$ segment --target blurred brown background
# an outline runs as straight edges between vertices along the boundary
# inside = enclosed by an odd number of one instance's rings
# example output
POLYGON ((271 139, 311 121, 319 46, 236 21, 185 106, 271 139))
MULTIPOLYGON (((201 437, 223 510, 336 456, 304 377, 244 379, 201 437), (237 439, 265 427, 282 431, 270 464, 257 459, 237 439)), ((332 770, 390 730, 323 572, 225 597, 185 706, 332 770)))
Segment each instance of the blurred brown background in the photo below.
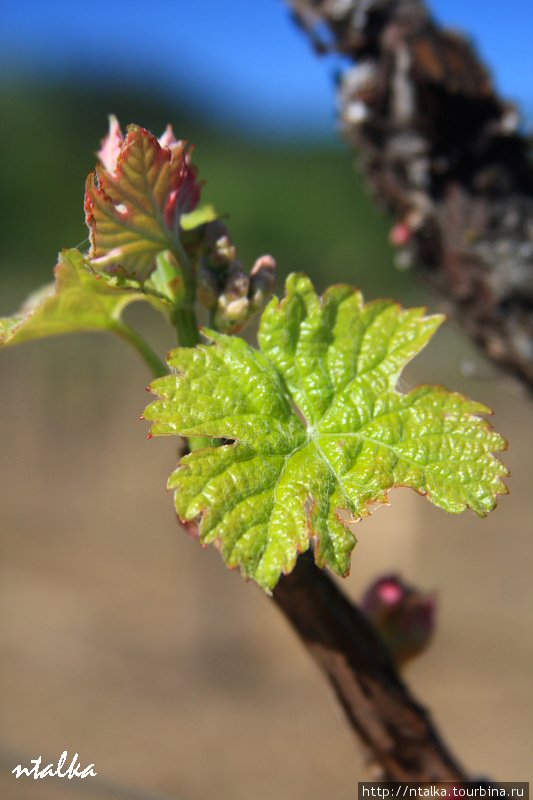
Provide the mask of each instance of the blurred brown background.
MULTIPOLYGON (((242 800, 314 800, 355 798, 358 780, 366 779, 361 753, 326 683, 266 595, 225 568, 215 550, 204 551, 178 527, 165 482, 175 463, 176 441, 145 438, 148 426, 138 419, 149 399, 145 389, 151 378, 135 353, 113 338, 89 334, 32 343, 0 353, 0 540, 2 549, 0 588, 0 796, 20 800, 98 797, 242 800), (65 749, 85 766, 93 762, 99 777, 86 781, 15 779, 10 770, 39 756, 54 764, 65 749)), ((361 286, 368 299, 384 294, 439 309, 406 272, 394 271, 386 221, 376 213, 353 172, 349 155, 332 147, 255 149, 249 142, 221 137, 182 109, 122 91, 96 95, 71 85, 56 88, 16 85, 2 95, 4 158, 1 163, 3 239, 0 263, 0 313, 10 314, 34 286, 49 280, 57 249, 83 242, 82 188, 109 110, 161 132, 167 120, 181 120, 176 132, 198 143, 195 159, 208 182, 204 197, 232 215, 229 222, 245 266, 266 250, 276 255, 281 275, 305 268, 320 288, 341 279, 361 286)), ((531 409, 514 385, 496 377, 450 324, 404 374, 405 388, 427 381, 443 383, 489 404, 495 411, 494 424, 511 444, 503 459, 512 469, 511 494, 488 519, 447 515, 407 489, 391 492, 391 505, 356 527, 359 540, 345 588, 356 599, 377 574, 393 570, 439 597, 438 631, 430 651, 408 670, 407 678, 418 698, 428 706, 452 749, 471 772, 502 780, 530 780, 533 760, 531 671, 533 614, 531 457, 533 440, 531 409)), ((172 336, 148 310, 133 308, 128 316, 162 354, 174 345, 172 336)))

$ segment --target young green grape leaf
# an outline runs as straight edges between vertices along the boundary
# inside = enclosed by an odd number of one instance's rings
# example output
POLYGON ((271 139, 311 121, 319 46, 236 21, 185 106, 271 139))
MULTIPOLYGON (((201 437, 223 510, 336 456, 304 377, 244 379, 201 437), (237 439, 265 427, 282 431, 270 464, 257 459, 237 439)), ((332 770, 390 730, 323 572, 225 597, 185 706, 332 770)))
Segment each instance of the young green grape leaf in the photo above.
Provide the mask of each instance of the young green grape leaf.
POLYGON ((425 345, 443 319, 439 316, 425 317, 422 309, 403 310, 390 299, 363 304, 360 292, 348 286, 333 286, 319 299, 306 275, 292 275, 287 280, 287 297, 280 303, 274 298, 262 315, 259 337, 261 351, 254 350, 242 340, 205 331, 213 345, 172 351, 168 363, 176 373, 153 382, 151 390, 161 396, 146 409, 144 417, 153 421, 152 435, 215 436, 233 442, 218 448, 208 447, 185 456, 168 483, 176 492, 176 508, 182 521, 197 521, 202 543, 217 542, 227 563, 270 592, 282 573, 291 572, 298 554, 308 548, 311 536, 316 540, 315 560, 341 575, 347 574, 355 538, 338 512, 345 511, 352 522, 368 514, 369 503, 386 502, 388 490, 395 486, 410 486, 447 511, 459 512, 469 507, 483 517, 496 505, 496 495, 508 492, 502 480, 508 470, 491 454, 505 449, 505 442, 479 415, 490 411, 484 406, 438 386, 421 386, 404 395, 395 388, 402 368, 425 345))
POLYGON ((130 125, 124 140, 115 117, 110 117, 110 133, 103 142, 99 154, 101 161, 87 180, 85 200, 86 221, 90 229, 91 261, 95 268, 110 273, 117 273, 142 282, 147 279, 156 266, 156 256, 162 251, 175 249, 178 245, 180 217, 193 211, 198 204, 201 186, 197 180, 197 169, 190 164, 190 152, 186 151, 187 142, 176 140, 170 127, 159 140, 141 126, 130 125))
POLYGON ((130 303, 141 300, 148 301, 164 314, 168 314, 168 309, 160 299, 131 289, 114 287, 112 279, 96 275, 92 272, 83 255, 78 250, 65 250, 60 255, 59 262, 55 269, 56 283, 45 287, 30 297, 19 312, 12 317, 0 320, 0 345, 10 345, 37 338, 78 331, 111 331, 130 341, 137 336, 121 319, 122 312, 130 303))
POLYGON ((218 219, 219 215, 214 207, 210 204, 204 204, 187 213, 183 213, 180 218, 180 226, 183 230, 190 231, 214 221, 218 219))

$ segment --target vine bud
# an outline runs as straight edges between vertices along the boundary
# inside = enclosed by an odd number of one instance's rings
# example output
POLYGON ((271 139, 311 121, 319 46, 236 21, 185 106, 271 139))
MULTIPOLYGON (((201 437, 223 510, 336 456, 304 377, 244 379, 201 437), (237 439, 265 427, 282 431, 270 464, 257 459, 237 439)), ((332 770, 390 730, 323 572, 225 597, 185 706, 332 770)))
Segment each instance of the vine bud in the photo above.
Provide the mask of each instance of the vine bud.
POLYGON ((401 666, 414 657, 419 655, 427 648, 435 627, 435 619, 436 603, 434 595, 425 594, 414 588, 407 585, 396 575, 387 575, 379 578, 371 585, 362 598, 361 605, 362 611, 373 624, 383 641, 390 650, 397 665, 401 666))
POLYGON ((202 267, 197 270, 196 277, 196 289, 198 301, 208 309, 211 310, 216 307, 219 295, 219 285, 215 275, 212 271, 205 267, 202 267))
POLYGON ((229 302, 248 296, 250 281, 250 276, 242 270, 239 265, 235 265, 230 270, 224 287, 223 294, 227 297, 229 302))
POLYGON ((249 319, 249 301, 247 297, 241 297, 233 300, 223 293, 218 301, 218 305, 214 320, 217 329, 224 333, 235 333, 241 330, 249 319))
POLYGON ((219 218, 207 224, 205 232, 205 250, 207 266, 215 270, 227 268, 237 260, 236 251, 227 227, 219 218))
POLYGON ((276 263, 273 257, 269 255, 264 255, 259 258, 252 269, 250 275, 250 287, 249 292, 251 313, 256 313, 264 306, 273 291, 276 271, 276 263))
POLYGON ((238 265, 234 265, 229 272, 222 292, 218 300, 218 305, 215 317, 215 323, 220 331, 226 333, 235 333, 243 328, 249 316, 249 303, 248 294, 250 278, 238 265))
POLYGON ((211 263, 215 266, 220 266, 233 263, 236 259, 236 251, 229 235, 227 233, 216 240, 215 247, 211 259, 211 263))

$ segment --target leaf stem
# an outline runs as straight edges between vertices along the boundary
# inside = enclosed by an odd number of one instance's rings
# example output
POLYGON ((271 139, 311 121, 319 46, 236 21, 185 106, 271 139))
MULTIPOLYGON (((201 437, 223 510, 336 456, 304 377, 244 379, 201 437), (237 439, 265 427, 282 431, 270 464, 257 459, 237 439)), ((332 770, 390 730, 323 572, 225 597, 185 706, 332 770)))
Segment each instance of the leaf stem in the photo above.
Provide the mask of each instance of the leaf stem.
POLYGON ((172 317, 177 333, 180 347, 193 347, 200 342, 200 338, 195 308, 194 305, 183 305, 176 306, 172 313, 172 317))
POLYGON ((184 283, 186 294, 188 300, 194 302, 195 296, 195 275, 190 261, 180 241, 176 237, 172 243, 172 252, 174 253, 180 269, 184 283))
MULTIPOLYGON (((194 271, 187 255, 179 240, 175 240, 172 251, 177 261, 183 282, 184 300, 180 303, 176 304, 172 314, 172 318, 177 332, 179 345, 183 347, 194 347, 201 341, 199 333, 195 304, 196 296, 196 281, 194 271)), ((201 436, 186 438, 190 452, 209 446, 212 442, 211 438, 201 436)))
POLYGON ((182 281, 182 296, 175 305, 172 315, 172 319, 177 331, 179 344, 182 347, 193 347, 200 342, 195 306, 196 294, 196 281, 194 271, 186 252, 180 242, 175 238, 172 248, 172 252, 176 259, 182 281))
POLYGON ((115 333, 134 347, 149 368, 155 378, 162 377, 168 374, 168 368, 160 359, 144 338, 137 333, 133 328, 123 323, 117 322, 112 329, 115 333))

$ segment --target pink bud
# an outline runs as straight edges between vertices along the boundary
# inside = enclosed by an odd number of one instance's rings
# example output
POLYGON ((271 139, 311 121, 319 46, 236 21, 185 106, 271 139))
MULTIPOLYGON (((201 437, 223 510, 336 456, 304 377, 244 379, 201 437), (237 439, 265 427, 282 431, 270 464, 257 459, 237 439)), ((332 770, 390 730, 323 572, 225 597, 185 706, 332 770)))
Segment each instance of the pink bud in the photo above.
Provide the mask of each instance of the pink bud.
POLYGON ((405 245, 412 238, 412 231, 405 221, 401 221, 394 226, 390 232, 389 238, 392 245, 398 247, 405 245))
POLYGON ((397 665, 400 666, 426 649, 434 631, 436 604, 434 595, 424 593, 404 583, 398 575, 386 575, 379 578, 371 585, 362 598, 361 609, 372 623, 391 652, 397 665))

